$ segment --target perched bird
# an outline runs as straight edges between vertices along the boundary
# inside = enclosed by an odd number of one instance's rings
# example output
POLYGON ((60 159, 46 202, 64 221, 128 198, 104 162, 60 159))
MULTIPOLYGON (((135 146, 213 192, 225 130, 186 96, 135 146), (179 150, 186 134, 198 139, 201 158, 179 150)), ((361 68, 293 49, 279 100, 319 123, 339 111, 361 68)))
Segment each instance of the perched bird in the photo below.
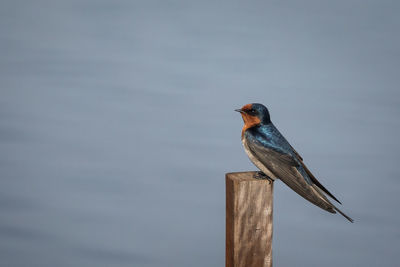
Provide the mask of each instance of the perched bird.
POLYGON ((254 103, 245 105, 240 109, 234 110, 241 113, 244 122, 244 126, 242 130, 242 142, 246 152, 251 161, 262 171, 254 177, 260 179, 266 179, 274 180, 278 178, 282 181, 298 194, 312 203, 329 212, 334 213, 338 212, 351 222, 354 220, 345 214, 329 201, 325 194, 341 204, 315 177, 304 164, 303 159, 278 130, 271 121, 268 109, 263 104, 254 103))

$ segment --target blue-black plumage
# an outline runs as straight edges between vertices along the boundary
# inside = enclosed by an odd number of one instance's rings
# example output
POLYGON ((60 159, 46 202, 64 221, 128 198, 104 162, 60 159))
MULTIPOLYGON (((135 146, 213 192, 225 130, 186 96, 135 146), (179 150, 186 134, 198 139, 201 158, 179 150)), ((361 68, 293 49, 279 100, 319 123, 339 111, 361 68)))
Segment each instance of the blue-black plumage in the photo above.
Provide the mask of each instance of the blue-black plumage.
POLYGON ((280 179, 292 189, 300 195, 314 204, 329 212, 334 213, 338 212, 351 222, 354 221, 331 203, 324 193, 336 201, 340 203, 315 177, 308 169, 304 163, 303 159, 278 130, 271 121, 268 109, 263 104, 254 103, 245 105, 241 109, 235 110, 241 113, 244 123, 242 134, 242 142, 246 152, 252 162, 267 176, 271 179, 280 179))

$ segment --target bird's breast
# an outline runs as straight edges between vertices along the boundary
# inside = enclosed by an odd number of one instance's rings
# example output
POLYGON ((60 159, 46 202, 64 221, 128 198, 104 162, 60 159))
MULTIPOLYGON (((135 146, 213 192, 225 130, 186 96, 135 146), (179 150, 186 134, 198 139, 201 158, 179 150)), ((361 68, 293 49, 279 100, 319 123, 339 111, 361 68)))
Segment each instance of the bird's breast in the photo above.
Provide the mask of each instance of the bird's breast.
POLYGON ((245 151, 252 163, 258 168, 265 174, 272 179, 276 180, 276 176, 259 160, 252 152, 249 148, 247 142, 249 142, 245 136, 243 136, 242 138, 242 142, 245 151))

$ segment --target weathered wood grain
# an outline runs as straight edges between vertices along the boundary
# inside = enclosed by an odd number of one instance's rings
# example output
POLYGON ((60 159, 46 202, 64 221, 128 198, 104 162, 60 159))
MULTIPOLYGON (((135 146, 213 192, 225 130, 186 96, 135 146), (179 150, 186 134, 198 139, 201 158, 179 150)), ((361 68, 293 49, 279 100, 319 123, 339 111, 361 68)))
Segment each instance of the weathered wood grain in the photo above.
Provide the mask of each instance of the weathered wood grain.
POLYGON ((266 180, 258 180, 253 178, 254 172, 240 172, 236 173, 226 173, 226 267, 272 267, 272 240, 273 190, 273 184, 266 180))

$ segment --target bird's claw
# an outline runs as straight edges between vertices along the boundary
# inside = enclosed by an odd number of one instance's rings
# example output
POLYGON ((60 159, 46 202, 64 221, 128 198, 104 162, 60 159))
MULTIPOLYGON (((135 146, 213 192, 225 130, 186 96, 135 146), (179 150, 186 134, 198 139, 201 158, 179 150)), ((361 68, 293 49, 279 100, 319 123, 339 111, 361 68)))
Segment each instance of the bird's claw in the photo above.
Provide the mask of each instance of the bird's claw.
POLYGON ((265 179, 269 181, 269 184, 271 184, 274 180, 268 176, 264 173, 260 171, 256 172, 253 176, 253 178, 254 178, 258 180, 265 180, 265 179))

